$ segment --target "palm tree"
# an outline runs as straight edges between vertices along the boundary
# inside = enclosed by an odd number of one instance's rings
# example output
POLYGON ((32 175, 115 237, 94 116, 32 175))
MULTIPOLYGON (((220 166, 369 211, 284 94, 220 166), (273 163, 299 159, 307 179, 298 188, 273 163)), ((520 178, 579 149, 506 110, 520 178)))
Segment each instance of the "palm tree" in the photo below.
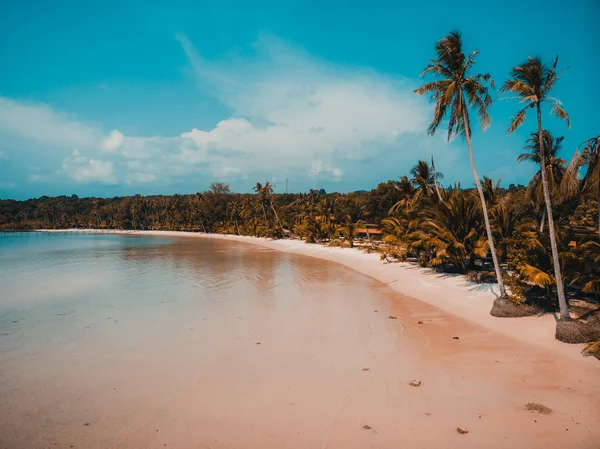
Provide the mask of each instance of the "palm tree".
POLYGON ((488 246, 484 236, 481 224, 481 213, 477 198, 470 192, 461 192, 459 187, 452 189, 446 201, 440 205, 439 209, 434 209, 434 215, 425 226, 426 232, 430 234, 430 240, 436 249, 435 257, 432 261, 432 266, 440 266, 448 262, 452 264, 456 270, 463 273, 472 268, 475 256, 483 257, 487 254, 488 246))
POLYGON ((424 84, 414 92, 420 95, 429 94, 435 103, 435 108, 432 122, 429 127, 429 134, 433 135, 446 115, 449 114, 448 135, 448 141, 454 135, 461 134, 466 138, 472 171, 482 208, 489 245, 499 286, 501 298, 507 298, 494 243, 493 236, 484 195, 476 169, 471 141, 471 130, 469 118, 469 108, 473 107, 477 112, 482 130, 490 126, 491 120, 487 110, 492 102, 488 89, 487 83, 494 87, 490 74, 479 74, 468 76, 468 72, 472 69, 476 61, 478 50, 473 51, 467 58, 463 52, 461 33, 455 30, 435 44, 437 59, 432 59, 421 75, 431 73, 443 79, 424 84))
POLYGON ((441 202, 441 197, 439 194, 439 190, 436 189, 437 185, 437 179, 443 179, 443 174, 439 172, 435 172, 433 164, 433 156, 432 158, 432 165, 429 165, 427 161, 419 160, 416 165, 411 168, 410 173, 413 177, 409 180, 418 188, 422 195, 429 196, 435 191, 437 192, 438 198, 441 202))
POLYGON ((501 178, 495 182, 490 178, 484 175, 482 182, 482 187, 488 208, 488 209, 492 209, 497 203, 498 199, 499 187, 501 180, 501 178))
POLYGON ((238 201, 233 201, 231 204, 230 213, 229 211, 230 216, 234 221, 236 234, 238 235, 240 234, 238 221, 240 210, 240 205, 238 201))
POLYGON ((440 179, 443 178, 443 174, 436 171, 433 154, 431 157, 431 166, 433 173, 433 182, 438 199, 441 204, 443 202, 437 180, 439 176, 440 179))
MULTIPOLYGON (((557 156, 562 148, 563 137, 554 138, 549 131, 543 129, 543 145, 545 154, 547 177, 550 184, 549 188, 553 202, 555 205, 559 199, 563 199, 563 195, 558 195, 561 183, 566 170, 565 165, 567 161, 557 156)), ((541 153, 539 136, 537 132, 532 132, 525 148, 529 151, 521 154, 517 157, 518 162, 528 161, 533 162, 541 166, 541 153)), ((539 204, 545 204, 543 187, 541 169, 530 180, 526 193, 526 197, 536 205, 536 212, 539 204)), ((543 211, 540 227, 540 232, 543 232, 546 211, 543 211)))
POLYGON ((570 128, 569 117, 558 100, 549 95, 560 77, 556 70, 558 62, 558 56, 550 67, 542 62, 540 58, 533 58, 529 57, 528 61, 512 69, 508 78, 500 92, 509 91, 516 94, 521 99, 521 103, 526 103, 525 107, 513 116, 511 125, 507 133, 510 134, 523 124, 526 117, 526 113, 529 108, 535 108, 537 113, 539 151, 542 183, 546 209, 556 284, 559 302, 561 320, 570 318, 564 289, 554 224, 550 187, 548 178, 544 135, 542 123, 541 104, 552 104, 551 112, 561 119, 565 120, 570 128))
POLYGON ((354 248, 354 241, 357 235, 360 222, 353 222, 351 216, 347 215, 345 218, 345 223, 337 229, 338 231, 343 238, 349 243, 350 248, 354 248))
POLYGON ((599 238, 600 236, 600 135, 599 135, 586 141, 582 153, 581 151, 584 162, 587 166, 587 172, 583 179, 583 189, 584 193, 588 193, 596 197, 598 205, 598 216, 599 238))

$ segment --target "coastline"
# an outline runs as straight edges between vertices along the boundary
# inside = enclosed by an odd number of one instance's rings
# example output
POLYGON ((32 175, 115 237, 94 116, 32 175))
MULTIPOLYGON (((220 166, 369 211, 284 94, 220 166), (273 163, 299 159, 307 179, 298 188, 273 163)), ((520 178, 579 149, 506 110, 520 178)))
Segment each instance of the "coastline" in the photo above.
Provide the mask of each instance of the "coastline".
POLYGON ((269 249, 323 259, 340 264, 385 284, 395 292, 406 297, 423 302, 452 315, 484 328, 521 342, 547 350, 600 369, 600 364, 592 357, 584 357, 580 354, 584 344, 568 344, 560 342, 554 338, 556 319, 554 314, 517 318, 496 318, 489 314, 493 301, 498 295, 496 284, 476 284, 468 281, 461 275, 440 273, 405 262, 393 263, 382 262, 377 254, 368 254, 356 248, 329 247, 323 245, 306 243, 300 240, 271 240, 260 237, 242 236, 226 234, 210 234, 180 231, 99 230, 95 229, 79 229, 47 230, 39 229, 38 232, 71 232, 171 237, 219 239, 257 245, 269 249))

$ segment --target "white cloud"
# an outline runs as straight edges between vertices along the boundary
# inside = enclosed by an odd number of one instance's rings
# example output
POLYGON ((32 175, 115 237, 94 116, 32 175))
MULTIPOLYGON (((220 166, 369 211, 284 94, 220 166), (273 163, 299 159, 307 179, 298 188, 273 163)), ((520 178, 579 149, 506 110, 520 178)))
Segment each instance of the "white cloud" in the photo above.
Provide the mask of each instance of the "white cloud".
POLYGON ((95 146, 101 138, 101 134, 97 126, 85 123, 57 112, 46 105, 20 102, 0 96, 0 132, 6 133, 45 144, 68 147, 91 148, 95 146))
POLYGON ((117 130, 112 130, 110 134, 103 142, 103 148, 108 151, 115 151, 120 147, 124 140, 124 135, 117 130))
POLYGON ((60 173, 70 178, 79 183, 98 182, 109 184, 113 184, 117 182, 112 162, 92 159, 80 155, 79 151, 74 150, 72 156, 65 158, 63 161, 60 173))
POLYGON ((343 173, 340 168, 332 167, 324 163, 320 160, 313 161, 312 167, 310 171, 310 175, 316 178, 319 174, 323 173, 328 174, 332 177, 335 182, 341 179, 343 173))
POLYGON ((4 151, 0 150, 0 160, 4 159, 4 160, 8 159, 8 157, 4 151))
MULTIPOLYGON (((248 59, 236 59, 214 63, 203 60, 185 37, 179 39, 203 88, 215 92, 219 99, 233 110, 233 117, 220 122, 211 132, 195 130, 180 136, 194 141, 198 159, 206 160, 204 154, 209 147, 235 150, 236 157, 224 157, 229 165, 236 159, 241 170, 251 171, 266 166, 273 171, 287 170, 292 167, 309 171, 316 161, 327 166, 341 159, 362 159, 373 156, 365 153, 365 147, 384 149, 404 135, 423 131, 429 114, 428 107, 412 93, 413 87, 407 80, 382 75, 367 70, 337 66, 312 58, 272 37, 262 38, 254 47, 255 55, 248 59)), ((333 170, 332 175, 341 176, 341 170, 333 170)), ((219 157, 211 159, 212 164, 219 164, 219 157)), ((194 159, 188 153, 187 160, 194 159)))
POLYGON ((211 130, 194 129, 172 138, 123 136, 114 132, 108 140, 117 142, 121 153, 126 159, 141 161, 135 170, 124 176, 130 182, 147 182, 198 172, 225 178, 243 178, 258 172, 282 175, 299 171, 333 180, 342 179, 344 161, 360 161, 389 150, 401 139, 424 132, 430 108, 412 93, 413 87, 407 80, 379 74, 369 70, 333 65, 313 58, 271 37, 261 39, 254 47, 254 56, 213 62, 203 60, 188 40, 180 36, 180 41, 202 88, 212 93, 232 111, 231 117, 222 120, 211 130))

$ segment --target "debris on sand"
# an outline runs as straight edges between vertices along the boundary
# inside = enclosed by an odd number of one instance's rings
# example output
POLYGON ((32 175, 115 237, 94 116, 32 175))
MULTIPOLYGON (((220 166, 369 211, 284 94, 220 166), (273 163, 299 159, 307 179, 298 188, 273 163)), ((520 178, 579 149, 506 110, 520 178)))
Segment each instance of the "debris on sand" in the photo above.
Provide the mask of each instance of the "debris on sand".
POLYGON ((457 427, 456 430, 459 434, 467 434, 469 433, 468 429, 460 427, 457 427))
POLYGON ((365 372, 370 370, 370 368, 363 368, 362 371, 366 371, 365 372))
POLYGON ((460 337, 456 336, 451 337, 456 340, 459 340, 459 338, 460 337))
POLYGON ((424 324, 424 322, 422 321, 418 321, 418 324, 424 324))
POLYGON ((254 344, 258 345, 261 345, 261 342, 257 342, 254 344))
POLYGON ((542 414, 548 414, 552 413, 552 409, 542 404, 534 403, 527 403, 524 408, 525 410, 542 414))
POLYGON ((422 382, 419 380, 413 380, 408 384, 414 387, 418 387, 420 386, 422 382))
POLYGON ((390 316, 387 317, 390 319, 397 319, 397 317, 395 316, 390 315, 390 316))
POLYGON ((363 427, 363 429, 367 430, 371 430, 372 428, 371 426, 364 424, 366 425, 361 426, 363 427))
POLYGON ((593 356, 599 359, 600 359, 600 341, 597 342, 588 344, 587 344, 582 351, 582 355, 585 356, 593 356))

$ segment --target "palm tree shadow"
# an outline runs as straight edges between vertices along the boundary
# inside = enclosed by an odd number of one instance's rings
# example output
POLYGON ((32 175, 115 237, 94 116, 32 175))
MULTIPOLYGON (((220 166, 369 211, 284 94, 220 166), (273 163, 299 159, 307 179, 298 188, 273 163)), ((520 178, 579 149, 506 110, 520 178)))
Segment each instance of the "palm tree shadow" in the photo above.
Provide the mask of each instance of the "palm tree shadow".
POLYGON ((464 274, 460 273, 437 272, 432 270, 420 267, 413 267, 411 268, 418 268, 422 270, 425 275, 434 276, 439 279, 451 279, 462 278, 462 282, 458 284, 459 287, 463 287, 469 291, 482 292, 489 292, 493 294, 496 299, 500 297, 499 293, 495 290, 494 286, 497 286, 497 284, 491 283, 485 283, 477 284, 464 279, 464 274))

